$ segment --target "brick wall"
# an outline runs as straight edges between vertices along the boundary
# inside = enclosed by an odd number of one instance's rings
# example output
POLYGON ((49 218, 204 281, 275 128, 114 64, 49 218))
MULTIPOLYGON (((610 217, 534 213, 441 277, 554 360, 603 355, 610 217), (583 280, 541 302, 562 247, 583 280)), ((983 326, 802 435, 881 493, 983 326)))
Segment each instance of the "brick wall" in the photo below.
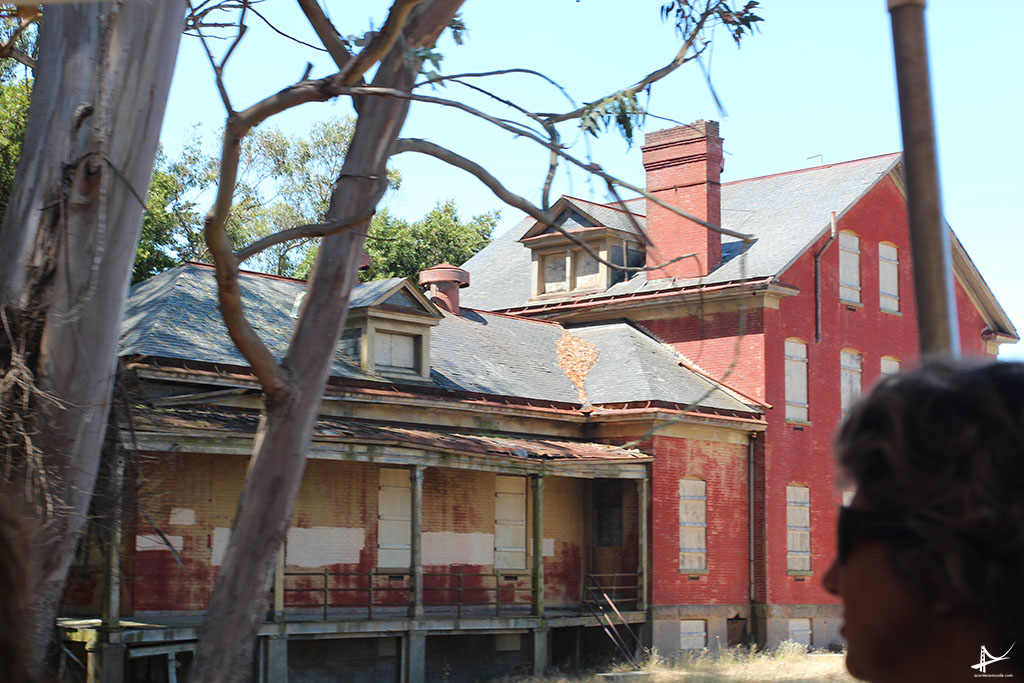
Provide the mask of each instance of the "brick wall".
POLYGON ((747 445, 740 443, 728 443, 688 438, 655 436, 652 441, 653 454, 651 548, 653 573, 652 605, 707 604, 732 604, 748 602, 748 581, 747 445), (706 481, 707 574, 684 574, 679 570, 679 480, 685 477, 696 477, 706 481))
POLYGON ((731 386, 755 398, 763 399, 765 370, 764 323, 765 310, 760 308, 747 310, 743 313, 735 312, 702 313, 699 308, 682 317, 650 319, 638 321, 661 340, 677 349, 689 360, 714 377, 722 379, 731 386))

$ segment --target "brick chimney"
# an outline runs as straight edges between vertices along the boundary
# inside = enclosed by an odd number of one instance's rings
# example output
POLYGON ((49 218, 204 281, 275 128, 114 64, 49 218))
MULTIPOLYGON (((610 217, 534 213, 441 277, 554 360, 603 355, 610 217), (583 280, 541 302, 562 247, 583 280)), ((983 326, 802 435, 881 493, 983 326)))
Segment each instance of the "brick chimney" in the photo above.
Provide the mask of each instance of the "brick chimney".
POLYGON ((460 310, 459 293, 460 288, 469 286, 469 272, 447 263, 443 263, 421 271, 418 282, 422 285, 429 285, 429 297, 433 303, 455 315, 459 315, 460 310))
MULTIPOLYGON (((657 131, 646 135, 642 153, 643 164, 646 172, 646 190, 663 201, 714 225, 721 225, 721 195, 720 176, 723 169, 723 142, 719 135, 719 122, 699 120, 689 125, 657 131)), ((647 249, 647 265, 651 266, 685 254, 696 253, 697 259, 684 259, 657 270, 648 272, 648 279, 702 277, 715 269, 721 260, 721 235, 676 214, 647 199, 647 236, 652 243, 647 249)))

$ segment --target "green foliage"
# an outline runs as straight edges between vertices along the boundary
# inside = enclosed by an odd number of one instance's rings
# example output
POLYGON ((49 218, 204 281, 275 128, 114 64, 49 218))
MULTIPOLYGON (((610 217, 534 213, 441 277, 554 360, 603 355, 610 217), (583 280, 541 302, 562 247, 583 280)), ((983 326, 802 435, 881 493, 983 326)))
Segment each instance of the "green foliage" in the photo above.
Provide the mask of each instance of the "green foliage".
POLYGON ((0 217, 6 214, 24 136, 32 87, 32 80, 28 78, 19 80, 5 80, 0 77, 0 217))
POLYGON ((626 140, 628 145, 632 146, 634 128, 642 126, 646 112, 638 102, 635 93, 627 92, 619 93, 586 106, 580 120, 582 130, 596 137, 603 130, 618 128, 626 140))
POLYGON ((680 36, 689 35, 697 26, 706 7, 712 10, 712 19, 726 28, 738 46, 744 35, 757 31, 756 23, 763 21, 755 12, 760 3, 755 0, 750 0, 741 7, 734 8, 736 3, 726 0, 718 0, 712 3, 705 0, 671 0, 661 6, 661 15, 663 20, 673 19, 680 36))
POLYGON ((170 172, 166 157, 161 149, 158 153, 147 198, 146 209, 143 215, 140 239, 132 272, 132 284, 137 283, 176 265, 179 261, 172 255, 175 245, 175 238, 179 224, 176 212, 181 209, 180 200, 184 188, 178 176, 170 172))
POLYGON ((460 219, 454 199, 439 202, 421 221, 409 222, 394 216, 385 209, 377 214, 371 224, 365 248, 370 257, 371 267, 360 274, 363 281, 391 277, 407 277, 415 280, 421 270, 444 262, 460 265, 489 243, 499 217, 496 211, 477 215, 465 222, 460 219))

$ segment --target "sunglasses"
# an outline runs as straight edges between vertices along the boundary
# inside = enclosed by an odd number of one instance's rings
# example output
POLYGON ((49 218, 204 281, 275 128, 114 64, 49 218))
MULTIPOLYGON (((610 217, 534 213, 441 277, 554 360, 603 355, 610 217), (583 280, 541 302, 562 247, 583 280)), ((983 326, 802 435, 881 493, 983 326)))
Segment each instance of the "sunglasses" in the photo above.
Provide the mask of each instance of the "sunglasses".
POLYGON ((901 520, 895 519, 888 513, 871 510, 857 509, 841 505, 839 512, 837 530, 837 549, 838 561, 841 565, 846 561, 853 545, 858 539, 879 539, 897 542, 919 542, 919 537, 901 520))

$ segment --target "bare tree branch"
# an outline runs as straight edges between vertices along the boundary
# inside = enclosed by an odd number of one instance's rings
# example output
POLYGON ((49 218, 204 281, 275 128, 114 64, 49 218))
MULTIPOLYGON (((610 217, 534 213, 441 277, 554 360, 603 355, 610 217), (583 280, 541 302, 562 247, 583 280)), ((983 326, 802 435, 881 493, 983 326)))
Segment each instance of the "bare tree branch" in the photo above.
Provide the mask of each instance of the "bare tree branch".
POLYGON ((479 78, 520 73, 536 76, 556 87, 569 101, 572 106, 576 106, 575 102, 564 87, 547 75, 531 69, 521 68, 510 68, 483 72, 470 72, 459 74, 443 75, 439 75, 420 82, 416 84, 416 88, 426 85, 435 84, 450 80, 465 85, 462 81, 468 78, 479 78))
MULTIPOLYGON (((195 27, 196 34, 199 38, 215 75, 216 84, 222 101, 229 116, 233 115, 234 111, 223 80, 223 68, 217 64, 210 49, 205 36, 202 31, 201 26, 197 23, 195 27)), ((191 4, 190 0, 186 0, 189 2, 190 13, 194 15, 195 11, 191 4)))
POLYGON ((35 69, 36 61, 31 56, 16 48, 15 46, 22 33, 38 20, 41 15, 38 13, 21 20, 6 41, 0 45, 0 58, 12 58, 30 68, 35 69))
POLYGON ((250 5, 248 10, 259 18, 272 30, 283 37, 296 43, 320 52, 329 52, 324 47, 320 47, 304 41, 289 34, 275 26, 269 19, 250 5))
POLYGON ((635 95, 650 85, 670 74, 684 64, 700 55, 706 47, 706 45, 698 49, 693 56, 687 57, 687 54, 691 49, 707 21, 713 15, 710 6, 705 11, 674 58, 665 66, 650 73, 633 85, 615 92, 591 102, 570 112, 546 117, 550 123, 558 123, 583 116, 591 106, 602 100, 635 95))
POLYGON ((604 172, 598 165, 581 161, 558 146, 554 146, 532 130, 515 123, 499 119, 460 102, 441 98, 405 93, 394 89, 364 86, 338 88, 339 94, 368 95, 404 98, 452 107, 483 119, 516 135, 528 138, 541 145, 550 149, 560 157, 606 181, 641 195, 680 216, 716 232, 734 237, 747 243, 753 240, 752 236, 727 229, 696 217, 668 203, 645 190, 604 172))
POLYGON ((580 247, 600 263, 616 269, 628 272, 642 272, 656 270, 681 260, 689 258, 698 258, 695 253, 686 254, 655 265, 634 267, 611 263, 602 257, 576 235, 555 224, 555 216, 548 211, 540 209, 524 198, 508 190, 492 174, 475 162, 435 143, 420 139, 403 138, 396 141, 392 155, 408 152, 417 152, 431 156, 470 173, 476 177, 504 202, 523 211, 540 222, 553 228, 580 247))
POLYGON ((327 51, 333 59, 339 70, 344 69, 352 57, 351 53, 342 41, 338 32, 324 13, 317 0, 297 0, 300 7, 327 51))
POLYGON ((360 80, 365 72, 384 57, 392 48, 399 37, 408 17, 414 8, 423 2, 423 0, 396 0, 389 11, 389 14, 382 29, 354 59, 344 66, 336 77, 338 82, 350 85, 360 80))
POLYGON ((378 178, 379 189, 374 191, 368 199, 363 210, 351 216, 338 220, 325 223, 303 225, 270 234, 236 251, 234 255, 239 264, 247 259, 270 247, 287 241, 315 237, 322 237, 352 228, 370 219, 375 212, 376 207, 387 188, 387 178, 378 178))

